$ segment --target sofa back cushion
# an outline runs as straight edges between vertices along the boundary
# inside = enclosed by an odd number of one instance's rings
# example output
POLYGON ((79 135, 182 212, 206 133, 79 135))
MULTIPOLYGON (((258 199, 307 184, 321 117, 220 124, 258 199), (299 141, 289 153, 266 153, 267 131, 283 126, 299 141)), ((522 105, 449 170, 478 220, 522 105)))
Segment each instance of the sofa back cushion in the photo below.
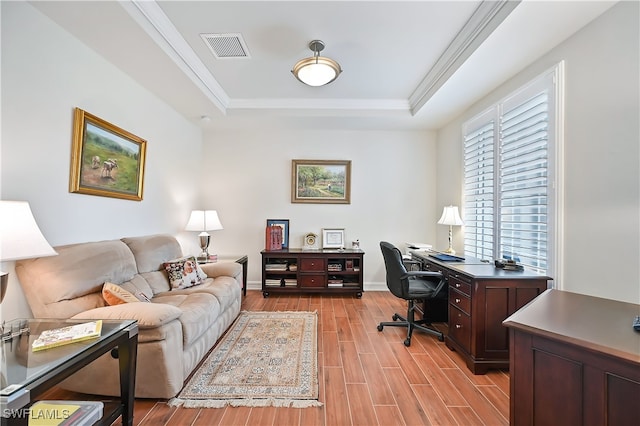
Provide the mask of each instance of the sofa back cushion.
POLYGON ((133 254, 137 266, 137 270, 149 284, 154 294, 167 291, 170 289, 168 276, 163 264, 167 261, 178 258, 182 256, 182 249, 175 237, 168 235, 152 235, 148 236, 122 238, 122 240, 129 248, 133 254))
POLYGON ((101 293, 102 286, 106 282, 121 283, 132 279, 137 272, 135 260, 127 245, 118 240, 83 243, 55 247, 57 256, 23 260, 16 262, 16 272, 28 302, 35 317, 67 318, 83 311, 105 305, 101 293))

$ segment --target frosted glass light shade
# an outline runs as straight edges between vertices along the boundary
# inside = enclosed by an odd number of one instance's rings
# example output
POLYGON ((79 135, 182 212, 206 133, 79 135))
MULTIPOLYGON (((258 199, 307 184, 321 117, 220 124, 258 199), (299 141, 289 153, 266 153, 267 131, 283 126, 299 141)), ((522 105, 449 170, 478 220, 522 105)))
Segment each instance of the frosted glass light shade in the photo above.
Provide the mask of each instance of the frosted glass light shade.
POLYGON ((319 56, 319 52, 323 50, 325 46, 321 40, 314 40, 309 43, 309 48, 315 55, 301 60, 296 63, 291 71, 298 80, 307 85, 316 87, 325 85, 335 80, 342 71, 340 65, 335 61, 326 57, 319 56))
POLYGON ((28 202, 20 201, 0 201, 0 261, 10 261, 30 258, 51 256, 57 254, 54 249, 50 246, 41 232, 33 216, 28 202))
POLYGON ((294 67, 292 71, 296 78, 305 84, 316 87, 330 83, 337 78, 341 71, 339 64, 331 59, 324 57, 311 57, 299 61, 294 67))

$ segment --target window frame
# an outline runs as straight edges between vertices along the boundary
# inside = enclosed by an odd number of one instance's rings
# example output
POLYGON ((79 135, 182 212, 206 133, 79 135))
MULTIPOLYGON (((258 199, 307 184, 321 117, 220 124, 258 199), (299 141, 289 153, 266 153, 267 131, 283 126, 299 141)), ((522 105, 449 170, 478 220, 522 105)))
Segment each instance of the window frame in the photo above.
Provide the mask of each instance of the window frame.
MULTIPOLYGON (((467 195, 466 191, 467 175, 466 160, 467 156, 466 145, 467 136, 493 121, 493 224, 492 254, 494 258, 500 255, 500 178, 501 120, 503 111, 519 105, 543 91, 547 91, 548 99, 547 164, 547 266, 545 274, 554 278, 554 287, 561 288, 562 268, 562 242, 563 238, 562 211, 564 202, 562 166, 564 152, 563 148, 564 122, 564 62, 560 62, 537 77, 513 91, 505 97, 463 123, 461 139, 462 143, 462 208, 463 214, 467 213, 467 195)), ((465 252, 467 252, 467 232, 465 228, 465 252)))

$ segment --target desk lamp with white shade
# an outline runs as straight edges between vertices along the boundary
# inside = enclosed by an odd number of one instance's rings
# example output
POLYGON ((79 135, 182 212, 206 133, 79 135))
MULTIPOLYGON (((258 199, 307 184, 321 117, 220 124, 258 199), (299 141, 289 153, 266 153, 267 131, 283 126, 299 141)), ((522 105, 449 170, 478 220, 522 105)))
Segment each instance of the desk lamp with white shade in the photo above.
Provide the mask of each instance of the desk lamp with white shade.
POLYGON ((206 231, 221 230, 223 229, 216 210, 193 210, 185 229, 187 231, 200 231, 199 238, 200 246, 202 251, 198 257, 198 260, 205 261, 209 260, 208 248, 210 243, 211 235, 206 231))
POLYGON ((445 253, 451 254, 455 254, 455 251, 452 246, 452 226, 460 226, 465 225, 459 214, 458 206, 450 206, 445 206, 441 217, 437 223, 449 226, 449 246, 445 253))
MULTIPOLYGON (((12 261, 24 259, 57 255, 54 249, 51 247, 42 234, 33 216, 28 202, 22 201, 8 201, 0 200, 0 261, 12 261)), ((8 273, 0 272, 0 304, 2 301, 6 292, 8 280, 8 273)))

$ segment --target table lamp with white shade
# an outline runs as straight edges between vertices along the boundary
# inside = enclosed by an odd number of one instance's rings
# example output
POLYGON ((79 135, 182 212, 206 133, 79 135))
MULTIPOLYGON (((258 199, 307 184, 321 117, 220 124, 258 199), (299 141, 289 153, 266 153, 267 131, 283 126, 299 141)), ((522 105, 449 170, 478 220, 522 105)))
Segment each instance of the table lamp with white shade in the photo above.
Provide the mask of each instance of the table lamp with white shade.
MULTIPOLYGON (((28 202, 22 201, 8 201, 0 200, 0 261, 12 261, 24 259, 57 255, 55 251, 49 244, 41 232, 33 216, 28 202)), ((0 272, 0 304, 5 296, 8 280, 8 273, 0 272)))
POLYGON ((449 226, 449 246, 445 253, 454 254, 456 253, 452 246, 452 226, 460 226, 465 225, 459 214, 458 206, 450 206, 445 206, 441 217, 437 223, 449 226))
POLYGON ((208 248, 210 243, 211 235, 206 231, 222 230, 223 228, 218 216, 217 211, 213 210, 193 210, 185 229, 187 231, 198 231, 200 232, 199 236, 200 244, 202 251, 198 257, 198 260, 209 260, 208 248))

